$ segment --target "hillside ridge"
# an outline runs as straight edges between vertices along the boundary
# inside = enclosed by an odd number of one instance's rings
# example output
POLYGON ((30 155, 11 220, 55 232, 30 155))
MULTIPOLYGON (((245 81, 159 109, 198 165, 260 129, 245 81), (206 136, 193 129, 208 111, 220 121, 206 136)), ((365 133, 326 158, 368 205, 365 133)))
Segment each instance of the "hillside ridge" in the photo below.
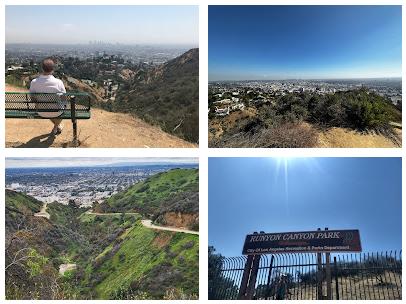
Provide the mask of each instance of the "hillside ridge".
POLYGON ((151 69, 144 70, 143 68, 133 71, 134 73, 127 82, 122 85, 118 91, 116 101, 108 105, 116 112, 130 113, 139 117, 148 122, 158 125, 165 131, 180 137, 194 143, 199 142, 199 128, 198 124, 199 118, 199 48, 194 48, 177 57, 151 69))
POLYGON ((95 206, 94 211, 100 213, 129 212, 136 212, 151 220, 155 224, 162 226, 166 226, 198 231, 199 213, 198 169, 173 169, 168 171, 156 174, 110 197, 105 202, 95 206))

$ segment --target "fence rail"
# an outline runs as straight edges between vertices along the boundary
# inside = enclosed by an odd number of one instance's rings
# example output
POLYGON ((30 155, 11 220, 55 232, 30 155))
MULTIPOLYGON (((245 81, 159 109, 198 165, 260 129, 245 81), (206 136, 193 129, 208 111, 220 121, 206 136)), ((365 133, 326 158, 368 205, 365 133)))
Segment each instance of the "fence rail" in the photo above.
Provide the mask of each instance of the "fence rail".
MULTIPOLYGON (((331 272, 331 299, 358 300, 373 299, 371 300, 401 299, 402 271, 401 251, 390 251, 379 253, 342 254, 331 254, 330 258, 331 272)), ((307 254, 284 254, 262 255, 259 262, 254 291, 251 295, 252 299, 276 299, 307 300, 326 299, 327 290, 326 259, 323 254, 321 268, 318 272, 317 254, 307 254)), ((244 255, 240 257, 224 258, 222 262, 222 266, 218 276, 209 287, 209 299, 237 299, 247 259, 244 255)))

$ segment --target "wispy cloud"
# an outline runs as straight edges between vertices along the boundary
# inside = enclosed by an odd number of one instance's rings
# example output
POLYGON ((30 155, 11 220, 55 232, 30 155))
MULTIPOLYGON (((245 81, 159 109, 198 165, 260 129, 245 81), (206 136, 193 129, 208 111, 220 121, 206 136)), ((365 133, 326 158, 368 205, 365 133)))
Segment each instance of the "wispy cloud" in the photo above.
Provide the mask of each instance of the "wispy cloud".
POLYGON ((64 23, 63 25, 62 23, 62 28, 65 29, 71 29, 75 27, 75 25, 71 23, 64 23))

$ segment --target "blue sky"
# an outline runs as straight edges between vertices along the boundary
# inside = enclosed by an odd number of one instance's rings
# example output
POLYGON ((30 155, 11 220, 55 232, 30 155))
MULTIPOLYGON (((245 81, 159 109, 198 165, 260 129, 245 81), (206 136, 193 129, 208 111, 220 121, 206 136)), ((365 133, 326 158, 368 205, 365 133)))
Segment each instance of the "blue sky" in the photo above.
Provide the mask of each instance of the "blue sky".
POLYGON ((36 6, 6 6, 6 43, 54 43, 58 44, 67 43, 87 43, 94 40, 112 43, 165 44, 177 44, 198 45, 198 6, 122 6, 118 5, 112 6, 95 5, 89 6, 46 6, 38 5, 36 6))
POLYGON ((209 80, 232 80, 310 78, 361 78, 384 77, 401 77, 401 6, 353 6, 209 6, 209 80))
POLYGON ((401 158, 209 158, 209 243, 225 256, 240 256, 246 234, 256 231, 275 232, 307 231, 319 229, 359 229, 364 252, 401 249, 401 158))

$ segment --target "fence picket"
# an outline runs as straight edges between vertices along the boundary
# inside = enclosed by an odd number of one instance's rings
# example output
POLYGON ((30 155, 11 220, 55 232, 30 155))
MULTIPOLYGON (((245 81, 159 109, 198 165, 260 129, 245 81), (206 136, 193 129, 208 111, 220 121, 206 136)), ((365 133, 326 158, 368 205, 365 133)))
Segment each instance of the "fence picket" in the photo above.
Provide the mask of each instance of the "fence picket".
MULTIPOLYGON (((363 299, 402 299, 401 280, 402 266, 401 251, 390 251, 383 253, 345 254, 332 254, 331 257, 334 261, 334 279, 333 298, 346 300, 363 299)), ((249 279, 256 285, 251 285, 251 290, 246 294, 256 299, 273 299, 280 298, 296 300, 306 300, 317 299, 318 280, 317 275, 317 259, 315 254, 282 254, 262 255, 258 262, 258 269, 252 273, 257 277, 249 279)), ((252 258, 243 257, 224 258, 221 269, 219 283, 209 287, 213 299, 237 299, 239 294, 241 295, 240 287, 243 280, 247 280, 244 276, 244 267, 247 262, 252 265, 252 258)), ((326 259, 322 260, 322 270, 326 268, 326 259)), ((325 283, 325 273, 323 272, 323 280, 325 283)))

